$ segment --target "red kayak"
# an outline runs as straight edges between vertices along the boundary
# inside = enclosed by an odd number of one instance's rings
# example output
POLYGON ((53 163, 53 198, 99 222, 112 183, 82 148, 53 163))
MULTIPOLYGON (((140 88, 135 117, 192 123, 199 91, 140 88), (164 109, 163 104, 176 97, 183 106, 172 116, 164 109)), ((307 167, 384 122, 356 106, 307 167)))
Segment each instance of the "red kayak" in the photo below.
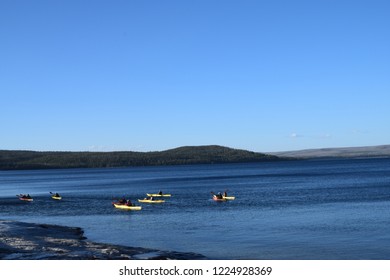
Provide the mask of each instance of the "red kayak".
POLYGON ((24 195, 20 195, 18 196, 19 200, 25 201, 29 201, 29 202, 33 201, 33 198, 29 196, 24 195))
POLYGON ((214 195, 213 198, 214 201, 228 201, 224 198, 218 198, 218 197, 214 195))

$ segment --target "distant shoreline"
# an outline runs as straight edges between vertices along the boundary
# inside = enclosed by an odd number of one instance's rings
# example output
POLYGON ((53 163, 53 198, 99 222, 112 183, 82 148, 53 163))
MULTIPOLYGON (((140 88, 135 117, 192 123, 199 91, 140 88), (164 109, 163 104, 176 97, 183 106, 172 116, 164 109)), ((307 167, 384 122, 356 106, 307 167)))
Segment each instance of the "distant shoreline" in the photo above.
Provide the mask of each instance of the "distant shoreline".
POLYGON ((163 251, 152 249, 122 246, 88 241, 84 236, 83 229, 76 227, 69 227, 54 225, 29 223, 5 220, 0 220, 0 259, 7 260, 89 260, 95 259, 106 260, 135 260, 139 259, 150 260, 164 260, 168 259, 181 260, 207 259, 202 255, 194 253, 186 253, 170 251, 163 251))
POLYGON ((159 166, 192 165, 199 164, 217 164, 240 163, 267 162, 316 159, 321 160, 333 159, 372 158, 390 158, 390 145, 359 147, 329 148, 278 152, 260 153, 214 145, 208 146, 189 146, 158 152, 131 152, 127 151, 121 152, 48 152, 22 151, 0 150, 0 170, 30 170, 53 169, 90 168, 105 168, 159 166))
POLYGON ((386 158, 390 157, 390 145, 380 145, 378 146, 373 146, 351 147, 329 148, 313 149, 309 149, 292 151, 274 152, 268 153, 274 155, 281 157, 290 157, 298 159, 310 159, 349 158, 386 158))
POLYGON ((277 156, 213 145, 214 146, 195 146, 181 147, 160 152, 50 152, 18 151, 0 150, 0 170, 17 170, 40 169, 85 168, 99 168, 122 167, 145 166, 161 166, 180 165, 203 164, 239 163, 254 162, 275 161, 284 160, 277 156))

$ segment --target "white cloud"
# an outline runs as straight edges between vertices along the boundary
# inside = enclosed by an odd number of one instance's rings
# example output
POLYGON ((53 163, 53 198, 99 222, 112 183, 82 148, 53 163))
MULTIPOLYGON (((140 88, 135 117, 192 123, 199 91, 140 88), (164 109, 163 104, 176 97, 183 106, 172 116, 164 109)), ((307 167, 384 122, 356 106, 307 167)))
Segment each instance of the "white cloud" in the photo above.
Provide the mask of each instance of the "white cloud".
POLYGON ((88 147, 87 150, 91 152, 98 152, 108 151, 112 150, 108 147, 103 145, 92 145, 88 147))
POLYGON ((357 134, 367 134, 368 132, 368 131, 356 129, 355 129, 351 131, 353 132, 352 133, 356 135, 357 134))
POLYGON ((291 133, 290 136, 290 138, 294 138, 293 139, 302 137, 304 136, 300 134, 293 132, 295 133, 291 133))
POLYGON ((319 135, 319 138, 326 139, 332 138, 332 135, 328 133, 323 133, 319 135))

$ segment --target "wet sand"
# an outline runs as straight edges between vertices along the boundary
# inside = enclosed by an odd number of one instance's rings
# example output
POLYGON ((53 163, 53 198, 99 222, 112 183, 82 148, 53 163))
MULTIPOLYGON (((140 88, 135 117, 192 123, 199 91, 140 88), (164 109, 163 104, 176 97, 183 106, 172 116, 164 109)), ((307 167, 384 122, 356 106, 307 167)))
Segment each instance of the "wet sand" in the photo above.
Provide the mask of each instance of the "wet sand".
POLYGON ((169 251, 163 251, 145 248, 135 247, 130 247, 100 243, 92 242, 87 240, 82 229, 77 227, 69 227, 53 225, 18 222, 14 221, 0 220, 0 259, 4 259, 9 260, 13 259, 26 260, 53 259, 58 260, 92 260, 90 259, 109 260, 141 259, 160 260, 166 260, 170 259, 181 260, 206 259, 204 256, 194 253, 188 253, 169 251))

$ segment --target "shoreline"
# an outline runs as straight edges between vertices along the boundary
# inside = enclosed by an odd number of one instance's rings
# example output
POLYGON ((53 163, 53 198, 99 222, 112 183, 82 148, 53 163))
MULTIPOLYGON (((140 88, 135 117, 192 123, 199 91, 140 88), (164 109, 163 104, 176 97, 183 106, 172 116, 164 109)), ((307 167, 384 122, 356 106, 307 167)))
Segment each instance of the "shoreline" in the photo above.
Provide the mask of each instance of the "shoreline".
POLYGON ((84 235, 84 231, 79 227, 70 227, 47 224, 30 223, 6 220, 0 220, 0 260, 100 260, 204 260, 208 258, 200 254, 188 252, 163 251, 154 249, 123 246, 103 243, 91 242, 84 235))

